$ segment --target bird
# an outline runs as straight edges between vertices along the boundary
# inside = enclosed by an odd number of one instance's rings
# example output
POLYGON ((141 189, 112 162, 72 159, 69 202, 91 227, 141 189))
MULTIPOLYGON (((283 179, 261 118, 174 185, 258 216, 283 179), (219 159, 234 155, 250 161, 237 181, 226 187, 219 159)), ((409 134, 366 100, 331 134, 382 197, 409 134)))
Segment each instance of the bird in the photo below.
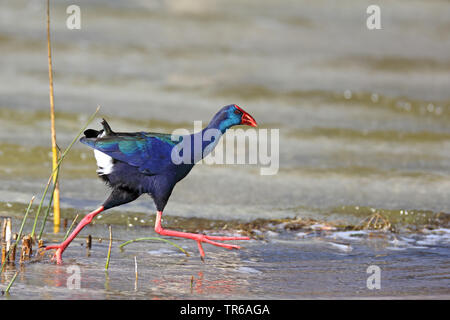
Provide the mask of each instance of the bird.
POLYGON ((206 243, 228 249, 241 249, 238 245, 228 244, 216 241, 239 240, 250 240, 250 237, 214 236, 177 231, 163 228, 161 224, 162 214, 176 184, 187 176, 197 162, 213 150, 222 135, 230 128, 237 125, 247 125, 253 127, 258 127, 255 119, 236 104, 230 104, 220 109, 204 129, 192 134, 175 136, 171 134, 147 132, 114 132, 104 118, 101 122, 103 129, 99 130, 91 129, 85 130, 80 142, 94 149, 94 153, 98 167, 97 174, 112 190, 109 196, 100 207, 89 213, 83 218, 69 236, 61 244, 45 246, 45 250, 56 250, 51 260, 62 265, 62 254, 73 240, 85 226, 89 224, 96 215, 112 208, 134 201, 142 195, 147 193, 152 198, 157 210, 154 229, 156 233, 165 236, 185 238, 195 240, 198 246, 200 256, 203 262, 205 255, 202 244, 206 243), (210 139, 203 138, 207 132, 212 133, 210 139), (200 146, 196 141, 202 141, 200 146))

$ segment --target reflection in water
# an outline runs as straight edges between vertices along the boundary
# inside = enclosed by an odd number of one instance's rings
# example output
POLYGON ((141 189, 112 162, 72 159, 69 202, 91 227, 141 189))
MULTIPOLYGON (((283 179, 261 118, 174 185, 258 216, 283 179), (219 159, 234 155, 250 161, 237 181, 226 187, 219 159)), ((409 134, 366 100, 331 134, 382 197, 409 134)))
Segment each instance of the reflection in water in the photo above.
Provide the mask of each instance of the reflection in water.
POLYGON ((109 274, 108 271, 105 271, 105 282, 104 287, 106 292, 110 291, 110 287, 109 282, 110 282, 109 278, 109 274))
POLYGON ((7 263, 4 268, 4 270, 1 275, 0 279, 2 284, 9 284, 14 275, 17 270, 15 264, 16 263, 7 263))
POLYGON ((227 278, 216 279, 213 275, 208 274, 205 278, 204 272, 199 271, 196 276, 186 277, 182 279, 178 276, 171 277, 165 276, 164 279, 153 279, 152 283, 156 286, 152 289, 160 292, 178 290, 182 292, 189 292, 204 298, 211 296, 220 295, 231 296, 236 293, 241 293, 243 288, 235 280, 227 278), (185 289, 189 288, 189 290, 185 289))
POLYGON ((204 280, 204 276, 203 272, 199 272, 196 280, 194 280, 195 285, 194 286, 194 290, 197 294, 201 295, 218 294, 218 293, 226 295, 232 295, 233 293, 237 293, 240 288, 236 283, 236 282, 231 279, 208 280, 208 279, 204 280))
POLYGON ((47 274, 44 281, 46 283, 50 286, 57 287, 67 287, 67 279, 68 275, 64 266, 54 266, 52 271, 47 274))

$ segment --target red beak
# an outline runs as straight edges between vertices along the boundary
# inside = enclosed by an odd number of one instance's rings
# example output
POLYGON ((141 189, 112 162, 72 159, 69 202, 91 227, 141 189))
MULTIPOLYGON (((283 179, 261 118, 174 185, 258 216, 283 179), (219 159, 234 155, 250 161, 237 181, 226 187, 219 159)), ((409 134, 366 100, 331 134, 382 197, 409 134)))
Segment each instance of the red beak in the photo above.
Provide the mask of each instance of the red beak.
POLYGON ((239 106, 235 105, 236 108, 242 112, 241 125, 248 125, 253 127, 257 127, 257 124, 255 120, 251 115, 246 112, 241 108, 239 106))

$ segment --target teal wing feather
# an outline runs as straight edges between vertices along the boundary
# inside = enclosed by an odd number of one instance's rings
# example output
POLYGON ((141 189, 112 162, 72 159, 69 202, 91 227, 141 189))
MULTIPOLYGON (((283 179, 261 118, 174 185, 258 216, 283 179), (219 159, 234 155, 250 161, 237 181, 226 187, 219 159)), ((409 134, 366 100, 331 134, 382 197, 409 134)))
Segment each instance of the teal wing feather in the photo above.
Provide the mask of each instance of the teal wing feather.
POLYGON ((89 146, 110 156, 114 159, 125 162, 133 166, 139 167, 140 172, 151 175, 161 173, 172 165, 171 155, 173 147, 182 140, 180 136, 174 137, 170 134, 138 132, 140 133, 117 133, 114 135, 97 138, 89 138, 83 137, 79 141, 89 146))

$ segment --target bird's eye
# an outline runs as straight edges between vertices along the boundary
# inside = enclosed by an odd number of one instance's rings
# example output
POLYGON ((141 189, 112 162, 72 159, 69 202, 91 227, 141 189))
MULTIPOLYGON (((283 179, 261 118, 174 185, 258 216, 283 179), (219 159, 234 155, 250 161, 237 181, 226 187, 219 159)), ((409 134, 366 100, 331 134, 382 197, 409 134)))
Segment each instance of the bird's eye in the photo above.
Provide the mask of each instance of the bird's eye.
POLYGON ((240 111, 236 109, 234 112, 234 113, 238 115, 242 114, 241 111, 240 111))

